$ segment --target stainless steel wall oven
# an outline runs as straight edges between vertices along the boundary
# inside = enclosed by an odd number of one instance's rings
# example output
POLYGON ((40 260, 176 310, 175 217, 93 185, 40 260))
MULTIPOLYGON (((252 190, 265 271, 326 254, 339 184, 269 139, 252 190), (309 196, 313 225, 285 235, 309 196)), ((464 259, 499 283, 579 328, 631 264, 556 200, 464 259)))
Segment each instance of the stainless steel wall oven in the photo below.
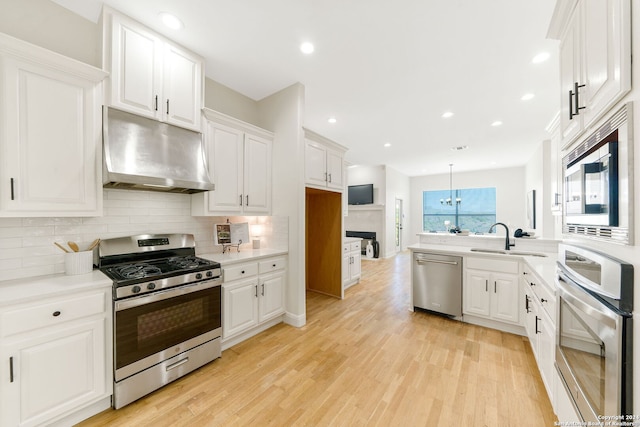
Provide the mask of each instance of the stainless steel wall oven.
POLYGON ((195 256, 195 246, 192 235, 173 234, 169 235, 145 235, 103 240, 99 249, 101 270, 114 280, 114 389, 113 406, 117 409, 221 356, 221 293, 220 264, 195 256))
POLYGON ((567 391, 571 398, 575 408, 585 422, 601 422, 607 416, 629 416, 633 414, 632 355, 633 266, 627 263, 589 249, 561 243, 559 250, 557 283, 559 292, 557 345, 556 350, 556 365, 567 391))

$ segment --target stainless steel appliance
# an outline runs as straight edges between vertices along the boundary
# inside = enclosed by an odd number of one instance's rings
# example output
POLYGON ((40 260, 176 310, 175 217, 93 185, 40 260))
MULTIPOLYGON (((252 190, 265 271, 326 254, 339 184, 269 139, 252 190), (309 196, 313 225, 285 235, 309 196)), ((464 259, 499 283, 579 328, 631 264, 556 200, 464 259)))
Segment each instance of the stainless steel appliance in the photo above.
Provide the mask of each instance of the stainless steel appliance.
POLYGON ((195 256, 195 242, 192 234, 165 234, 159 235, 142 235, 102 240, 99 246, 99 269, 113 280, 114 386, 113 407, 118 409, 221 356, 221 264, 195 256))
POLYGON ((420 308, 444 314, 458 318, 462 316, 462 257, 428 253, 414 252, 413 257, 412 275, 413 281, 413 308, 420 308))
POLYGON ((111 188, 148 190, 185 193, 196 193, 215 189, 209 177, 202 134, 175 126, 104 106, 103 111, 103 142, 104 158, 103 169, 104 187, 111 188))
POLYGON ((556 367, 575 408, 583 420, 598 425, 605 417, 616 416, 625 420, 633 414, 632 353, 633 266, 624 262, 592 250, 567 244, 560 244, 557 281, 558 291, 558 324, 556 352, 556 367))
POLYGON ((564 180, 564 232, 625 243, 631 243, 631 235, 633 196, 632 156, 633 139, 631 128, 631 104, 627 104, 592 134, 574 148, 563 158, 564 180))

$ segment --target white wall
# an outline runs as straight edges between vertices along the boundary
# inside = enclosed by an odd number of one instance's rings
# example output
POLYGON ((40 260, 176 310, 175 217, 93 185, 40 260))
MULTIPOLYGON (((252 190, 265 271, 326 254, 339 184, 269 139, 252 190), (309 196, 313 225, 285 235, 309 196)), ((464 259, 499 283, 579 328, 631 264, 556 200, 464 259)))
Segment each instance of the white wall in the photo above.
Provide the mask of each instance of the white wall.
POLYGON ((259 102, 260 126, 274 131, 272 162, 273 177, 272 182, 272 208, 274 215, 289 217, 289 248, 288 279, 286 295, 286 322, 295 326, 301 326, 306 323, 305 278, 305 203, 304 170, 304 137, 302 125, 304 113, 305 94, 303 85, 297 83, 264 99, 259 102))
MULTIPOLYGON (((525 167, 453 173, 453 188, 473 188, 496 187, 497 221, 507 224, 512 235, 516 228, 525 228, 526 212, 525 208, 526 202, 525 167)), ((410 178, 410 223, 409 244, 418 243, 417 233, 423 232, 422 227, 422 193, 426 190, 449 190, 449 173, 445 174, 414 177, 410 178)), ((497 234, 504 233, 500 227, 497 234)))

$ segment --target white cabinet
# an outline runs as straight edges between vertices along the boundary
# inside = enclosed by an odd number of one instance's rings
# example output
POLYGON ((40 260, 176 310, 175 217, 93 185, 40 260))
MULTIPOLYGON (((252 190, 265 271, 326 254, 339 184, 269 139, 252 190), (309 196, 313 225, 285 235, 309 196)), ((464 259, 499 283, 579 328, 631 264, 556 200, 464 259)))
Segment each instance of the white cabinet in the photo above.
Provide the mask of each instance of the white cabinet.
POLYGON ((214 111, 205 109, 206 120, 205 129, 205 137, 210 176, 215 185, 215 190, 192 195, 192 215, 245 214, 269 214, 271 210, 272 164, 272 148, 273 134, 267 131, 214 111))
POLYGON ((334 191, 343 192, 345 183, 344 164, 344 155, 346 149, 338 144, 310 131, 305 129, 305 181, 308 186, 334 191))
POLYGON ((111 361, 108 343, 111 339, 111 302, 110 287, 98 290, 86 291, 63 297, 53 297, 14 306, 8 306, 0 310, 0 425, 7 426, 27 426, 46 425, 109 396, 112 390, 111 361))
POLYGON ((114 11, 108 10, 103 18, 104 32, 103 60, 105 68, 111 71, 108 99, 108 104, 116 108, 197 131, 201 132, 201 110, 203 106, 203 76, 204 62, 201 57, 169 41, 133 20, 114 11))
MULTIPOLYGON (((465 273, 463 307, 463 314, 484 318, 502 323, 520 325, 519 306, 518 261, 465 257, 465 273)), ((464 320, 470 320, 466 316, 464 320)))
POLYGON ((555 366, 556 306, 555 292, 543 281, 538 278, 525 263, 522 274, 521 284, 525 299, 524 313, 525 319, 525 328, 544 384, 550 399, 553 403, 555 390, 554 380, 555 376, 555 366))
POLYGON ((351 242, 344 242, 343 247, 342 273, 343 285, 343 290, 359 282, 361 274, 361 240, 351 242))
POLYGON ((573 140, 602 116, 631 89, 631 17, 629 0, 581 0, 577 2, 559 2, 551 24, 550 35, 561 39, 560 49, 561 105, 561 132, 564 145, 573 140))
POLYGON ((282 257, 266 258, 260 262, 254 261, 223 267, 223 342, 277 318, 284 313, 284 304, 286 277, 286 258, 282 257))
POLYGON ((0 36, 0 156, 0 216, 98 216, 102 214, 101 152, 101 82, 106 75, 103 71, 5 35, 0 36))

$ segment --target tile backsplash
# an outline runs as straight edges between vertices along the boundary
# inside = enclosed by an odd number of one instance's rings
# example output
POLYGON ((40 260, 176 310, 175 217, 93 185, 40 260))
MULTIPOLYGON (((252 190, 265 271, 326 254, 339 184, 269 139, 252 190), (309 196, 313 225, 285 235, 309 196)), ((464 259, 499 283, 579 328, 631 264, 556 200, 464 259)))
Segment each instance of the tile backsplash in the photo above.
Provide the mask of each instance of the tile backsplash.
MULTIPOLYGON (((0 280, 30 277, 64 272, 63 252, 53 245, 55 241, 64 245, 68 241, 74 241, 80 244, 81 249, 86 247, 96 238, 106 238, 153 233, 193 233, 196 240, 196 250, 198 254, 222 252, 222 247, 213 244, 213 236, 214 224, 227 222, 246 222, 262 225, 261 248, 288 249, 288 218, 275 216, 255 217, 248 216, 200 217, 191 216, 191 195, 182 194, 104 189, 104 213, 103 217, 73 218, 56 217, 38 218, 0 218, 0 280)), ((241 246, 241 250, 251 249, 251 243, 241 246)))

